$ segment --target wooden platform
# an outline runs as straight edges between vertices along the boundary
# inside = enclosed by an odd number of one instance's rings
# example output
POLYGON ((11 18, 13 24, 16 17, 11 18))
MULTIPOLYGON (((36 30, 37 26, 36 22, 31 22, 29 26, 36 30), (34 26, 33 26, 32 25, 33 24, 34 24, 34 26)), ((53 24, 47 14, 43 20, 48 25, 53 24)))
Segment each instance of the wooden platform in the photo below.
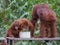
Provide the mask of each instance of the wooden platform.
POLYGON ((8 37, 8 39, 13 40, 60 40, 60 38, 59 37, 55 38, 12 38, 8 37))
POLYGON ((60 40, 60 37, 52 38, 13 38, 9 37, 3 38, 5 37, 0 37, 0 40, 6 40, 7 41, 8 39, 8 43, 6 44, 10 45, 14 45, 14 41, 17 40, 60 40))
POLYGON ((5 40, 7 38, 10 40, 60 40, 60 37, 52 38, 13 38, 9 37, 3 38, 5 37, 0 37, 0 40, 5 40))
POLYGON ((6 38, 2 37, 0 37, 0 40, 6 40, 6 38))

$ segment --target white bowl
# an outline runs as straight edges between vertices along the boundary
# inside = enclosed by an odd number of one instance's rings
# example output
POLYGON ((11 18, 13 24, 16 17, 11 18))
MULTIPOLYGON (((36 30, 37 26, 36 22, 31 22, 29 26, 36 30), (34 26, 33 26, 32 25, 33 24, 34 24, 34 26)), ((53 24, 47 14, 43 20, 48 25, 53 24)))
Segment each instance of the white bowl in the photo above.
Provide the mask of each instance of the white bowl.
POLYGON ((30 38, 31 37, 30 32, 20 32, 19 35, 20 38, 30 38))

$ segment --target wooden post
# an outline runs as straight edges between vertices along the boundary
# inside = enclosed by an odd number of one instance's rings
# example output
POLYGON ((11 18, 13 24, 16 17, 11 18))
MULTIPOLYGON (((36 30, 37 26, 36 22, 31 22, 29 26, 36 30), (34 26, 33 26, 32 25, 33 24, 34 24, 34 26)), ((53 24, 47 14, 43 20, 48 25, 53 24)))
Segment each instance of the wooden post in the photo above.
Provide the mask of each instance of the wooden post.
POLYGON ((7 39, 6 37, 7 43, 9 45, 10 44, 9 41, 8 37, 7 39))
POLYGON ((11 45, 14 45, 14 40, 9 40, 9 44, 11 45))
POLYGON ((14 40, 10 40, 9 38, 5 38, 7 39, 7 44, 10 45, 14 45, 14 40))

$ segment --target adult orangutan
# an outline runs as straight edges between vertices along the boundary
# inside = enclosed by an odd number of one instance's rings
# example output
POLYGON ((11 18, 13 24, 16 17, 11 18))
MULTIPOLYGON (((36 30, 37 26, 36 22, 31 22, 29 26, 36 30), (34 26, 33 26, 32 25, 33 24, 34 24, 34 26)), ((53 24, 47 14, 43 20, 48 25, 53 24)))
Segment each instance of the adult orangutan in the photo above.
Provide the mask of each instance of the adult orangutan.
MULTIPOLYGON (((38 19, 40 19, 40 23, 42 23, 38 25, 40 25, 40 33, 39 37, 43 38, 46 37, 53 37, 53 38, 57 36, 56 33, 57 33, 56 24, 56 18, 55 13, 51 10, 47 4, 35 4, 34 6, 33 4, 32 12, 31 17, 32 15, 31 20, 31 22, 35 28, 35 23, 36 23, 38 19), (50 32, 50 36, 49 34, 50 32)), ((33 34, 33 33, 32 32, 32 34, 33 34)))

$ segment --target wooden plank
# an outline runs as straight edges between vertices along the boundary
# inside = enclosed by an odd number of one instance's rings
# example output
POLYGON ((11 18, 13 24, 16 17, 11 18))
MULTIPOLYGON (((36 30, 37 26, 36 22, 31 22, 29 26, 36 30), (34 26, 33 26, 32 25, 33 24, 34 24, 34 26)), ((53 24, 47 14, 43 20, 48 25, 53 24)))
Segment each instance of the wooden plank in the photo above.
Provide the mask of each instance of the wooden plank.
POLYGON ((7 37, 8 39, 13 40, 60 40, 60 37, 52 38, 15 38, 7 37))
POLYGON ((0 40, 6 40, 6 38, 2 37, 0 37, 0 40))
POLYGON ((4 40, 8 39, 9 41, 8 41, 8 45, 15 45, 14 44, 14 40, 60 40, 60 37, 52 38, 17 38, 9 37, 3 38, 5 37, 0 37, 0 40, 4 40), (10 42, 11 39, 13 41, 11 42, 10 42), (11 44, 10 44, 10 43, 11 43, 11 44))

